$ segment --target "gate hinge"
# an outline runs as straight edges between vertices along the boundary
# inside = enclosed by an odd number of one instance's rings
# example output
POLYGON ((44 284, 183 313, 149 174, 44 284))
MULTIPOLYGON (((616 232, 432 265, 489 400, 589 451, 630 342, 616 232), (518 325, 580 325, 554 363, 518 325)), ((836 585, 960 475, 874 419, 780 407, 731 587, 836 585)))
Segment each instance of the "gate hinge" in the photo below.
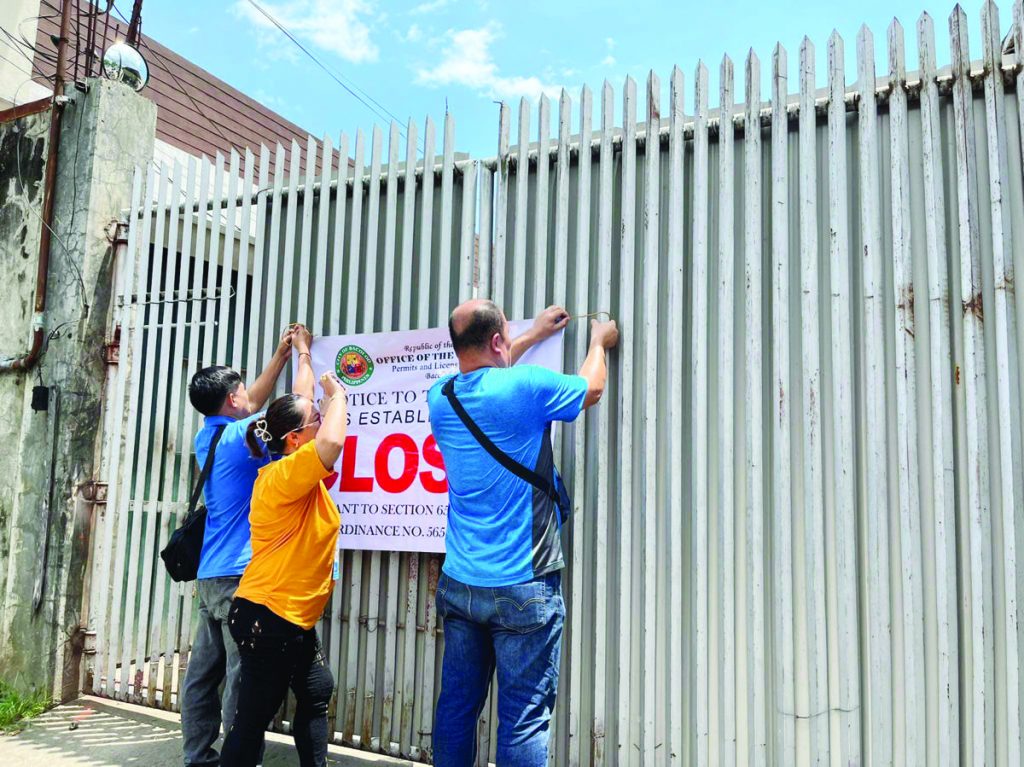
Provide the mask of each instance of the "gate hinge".
POLYGON ((116 221, 112 221, 109 226, 110 240, 113 245, 128 245, 129 225, 127 222, 116 221))
POLYGON ((113 337, 111 341, 103 345, 103 359, 105 364, 110 365, 115 365, 119 363, 120 341, 121 329, 119 324, 114 330, 113 337))
POLYGON ((95 480, 90 480, 82 483, 79 487, 81 493, 84 500, 96 504, 107 504, 108 483, 95 480))
POLYGON ((83 647, 83 654, 89 656, 93 656, 97 653, 96 642, 97 631, 83 630, 83 638, 84 642, 83 647))

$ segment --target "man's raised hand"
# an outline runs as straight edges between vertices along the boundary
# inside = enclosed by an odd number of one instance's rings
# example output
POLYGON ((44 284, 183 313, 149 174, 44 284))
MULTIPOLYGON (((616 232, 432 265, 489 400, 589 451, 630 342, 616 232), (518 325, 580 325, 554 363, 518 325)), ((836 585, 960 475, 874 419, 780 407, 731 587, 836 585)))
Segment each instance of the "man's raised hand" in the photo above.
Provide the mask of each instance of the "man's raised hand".
POLYGON ((615 321, 611 320, 600 322, 596 320, 591 320, 591 345, 598 344, 606 350, 614 348, 618 344, 619 334, 615 321))
POLYGON ((543 310, 535 319, 533 328, 539 339, 539 340, 545 340, 566 327, 570 318, 568 313, 562 306, 552 305, 543 310))

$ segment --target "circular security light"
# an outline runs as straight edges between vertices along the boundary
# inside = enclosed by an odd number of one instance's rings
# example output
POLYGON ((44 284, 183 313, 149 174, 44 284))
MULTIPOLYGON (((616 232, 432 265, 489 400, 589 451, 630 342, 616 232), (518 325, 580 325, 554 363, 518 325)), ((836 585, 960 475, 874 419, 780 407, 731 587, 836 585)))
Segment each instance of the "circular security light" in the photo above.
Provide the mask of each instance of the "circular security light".
POLYGON ((116 42, 105 51, 102 62, 103 72, 106 78, 124 83, 132 88, 137 92, 142 90, 148 82, 149 73, 147 64, 137 49, 124 42, 116 42))

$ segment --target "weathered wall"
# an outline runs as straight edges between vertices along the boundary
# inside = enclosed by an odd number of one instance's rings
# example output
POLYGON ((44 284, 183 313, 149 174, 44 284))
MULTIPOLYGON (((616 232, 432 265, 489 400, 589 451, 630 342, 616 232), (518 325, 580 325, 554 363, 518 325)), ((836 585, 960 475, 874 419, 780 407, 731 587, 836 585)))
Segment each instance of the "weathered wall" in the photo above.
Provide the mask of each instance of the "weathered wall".
MULTIPOLYGON (((0 475, 12 500, 0 629, 0 674, 33 686, 49 686, 54 682, 58 652, 64 653, 66 638, 77 636, 91 509, 81 494, 82 485, 92 479, 104 376, 103 346, 110 301, 113 251, 111 224, 129 203, 133 166, 148 163, 153 153, 156 105, 121 84, 95 79, 85 93, 70 87, 61 132, 45 325, 48 336, 44 358, 29 378, 48 389, 48 411, 32 412, 26 393, 20 404, 22 428, 9 442, 18 461, 12 472, 0 475)), ((27 327, 17 338, 27 344, 27 327)))
MULTIPOLYGON (((0 357, 24 354, 29 338, 41 225, 41 213, 50 111, 46 111, 0 124, 0 278, 3 284, 0 306, 0 357)), ((31 387, 31 377, 24 375, 0 376, 0 445, 15 445, 20 439, 27 388, 31 387)), ((12 513, 15 497, 14 482, 0 481, 0 562, 9 562, 12 513)), ((12 478, 17 475, 21 459, 16 450, 0 450, 0 477, 12 478)), ((0 587, 6 584, 7 568, 0 568, 0 587)), ((0 622, 5 610, 5 604, 0 601, 0 622)), ((0 643, 0 655, 5 650, 0 643)))

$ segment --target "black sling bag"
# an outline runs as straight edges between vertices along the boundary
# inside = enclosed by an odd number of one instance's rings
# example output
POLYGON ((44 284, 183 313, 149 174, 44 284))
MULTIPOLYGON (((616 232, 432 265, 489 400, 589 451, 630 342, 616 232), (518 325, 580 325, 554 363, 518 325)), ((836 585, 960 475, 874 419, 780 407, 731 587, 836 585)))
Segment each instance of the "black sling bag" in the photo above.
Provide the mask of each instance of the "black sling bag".
MULTIPOLYGON (((442 392, 447 398, 453 409, 476 440, 503 467, 545 494, 555 505, 558 510, 561 524, 565 524, 569 519, 572 508, 572 502, 556 469, 554 473, 554 482, 520 463, 496 446, 483 432, 465 409, 454 393, 454 377, 442 386, 442 392)), ((544 439, 548 439, 546 431, 544 439)))
POLYGON ((211 442, 208 454, 191 497, 188 512, 182 525, 173 532, 167 546, 159 553, 172 580, 179 582, 196 580, 204 538, 207 510, 205 506, 197 506, 213 464, 216 448, 226 426, 222 425, 216 431, 211 442))

